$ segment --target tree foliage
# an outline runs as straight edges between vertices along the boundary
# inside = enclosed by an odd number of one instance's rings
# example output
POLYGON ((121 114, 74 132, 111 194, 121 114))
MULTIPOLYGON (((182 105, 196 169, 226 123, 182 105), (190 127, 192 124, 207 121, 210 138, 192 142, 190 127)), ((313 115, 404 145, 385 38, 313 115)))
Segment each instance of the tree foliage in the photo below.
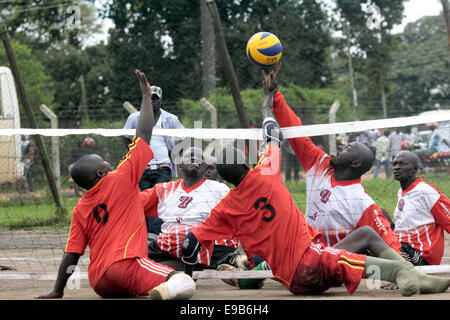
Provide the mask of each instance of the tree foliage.
POLYGON ((448 72, 450 69, 450 58, 448 50, 448 44, 445 29, 445 22, 442 15, 425 17, 413 23, 409 23, 400 37, 401 44, 394 54, 394 59, 392 64, 393 74, 393 84, 394 88, 389 98, 397 108, 393 108, 391 114, 395 116, 416 114, 424 111, 436 109, 436 107, 445 108, 450 108, 450 89, 448 72))
MULTIPOLYGON (((44 104, 49 107, 53 105, 55 91, 53 79, 46 72, 45 67, 33 53, 29 47, 17 41, 12 41, 11 43, 24 84, 30 104, 36 116, 37 124, 43 124, 44 119, 40 110, 40 105, 44 104)), ((5 66, 10 67, 9 63, 7 59, 4 47, 0 45, 0 66, 5 66)), ((28 121, 22 108, 20 108, 22 127, 28 127, 28 121)), ((21 104, 20 98, 18 98, 20 106, 21 104)))

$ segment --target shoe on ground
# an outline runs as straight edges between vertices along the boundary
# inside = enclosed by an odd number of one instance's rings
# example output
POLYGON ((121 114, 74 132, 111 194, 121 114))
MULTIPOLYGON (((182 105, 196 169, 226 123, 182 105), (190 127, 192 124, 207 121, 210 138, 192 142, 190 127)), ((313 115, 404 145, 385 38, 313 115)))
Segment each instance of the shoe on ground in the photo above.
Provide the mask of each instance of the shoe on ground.
MULTIPOLYGON (((242 269, 234 267, 234 266, 227 264, 222 264, 217 267, 217 271, 242 271, 242 269)), ((221 279, 222 281, 231 286, 238 287, 239 289, 239 279, 221 279)))

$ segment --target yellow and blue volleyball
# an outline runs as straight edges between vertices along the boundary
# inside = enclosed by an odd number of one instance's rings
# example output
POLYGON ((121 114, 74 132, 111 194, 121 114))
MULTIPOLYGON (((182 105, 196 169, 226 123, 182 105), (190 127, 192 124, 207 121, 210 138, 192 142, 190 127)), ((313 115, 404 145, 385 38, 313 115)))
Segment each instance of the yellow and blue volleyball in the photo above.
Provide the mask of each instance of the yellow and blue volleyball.
POLYGON ((256 65, 261 67, 268 66, 274 64, 280 60, 282 55, 282 46, 280 41, 277 36, 269 32, 259 32, 255 34, 248 40, 246 48, 246 53, 249 60, 256 65))

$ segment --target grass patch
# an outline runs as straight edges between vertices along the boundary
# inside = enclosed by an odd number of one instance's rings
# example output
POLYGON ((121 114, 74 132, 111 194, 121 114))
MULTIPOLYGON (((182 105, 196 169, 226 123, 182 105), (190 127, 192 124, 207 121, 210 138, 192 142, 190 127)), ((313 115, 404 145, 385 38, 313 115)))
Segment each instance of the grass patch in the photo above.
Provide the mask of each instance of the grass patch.
MULTIPOLYGON (((50 229, 54 230, 67 229, 70 224, 71 215, 73 210, 79 199, 66 196, 61 197, 67 212, 67 216, 65 220, 61 222, 56 214, 56 210, 52 198, 47 195, 39 197, 30 197, 26 198, 22 196, 0 201, 0 230, 35 229, 50 229)), ((397 203, 397 192, 400 187, 398 182, 392 178, 390 179, 362 180, 362 184, 368 193, 379 206, 385 208, 392 215, 397 203)), ((306 210, 306 184, 304 180, 298 181, 290 181, 285 183, 290 191, 297 206, 304 213, 306 210)), ((448 196, 450 193, 450 182, 448 176, 444 174, 429 174, 423 176, 425 181, 438 187, 442 193, 448 196)))
POLYGON ((41 228, 47 226, 54 229, 64 228, 70 223, 70 219, 73 208, 79 199, 64 197, 62 199, 63 203, 68 215, 63 221, 57 214, 57 210, 53 202, 53 200, 47 197, 29 197, 25 198, 19 196, 8 200, 0 202, 0 230, 9 230, 26 229, 41 228))

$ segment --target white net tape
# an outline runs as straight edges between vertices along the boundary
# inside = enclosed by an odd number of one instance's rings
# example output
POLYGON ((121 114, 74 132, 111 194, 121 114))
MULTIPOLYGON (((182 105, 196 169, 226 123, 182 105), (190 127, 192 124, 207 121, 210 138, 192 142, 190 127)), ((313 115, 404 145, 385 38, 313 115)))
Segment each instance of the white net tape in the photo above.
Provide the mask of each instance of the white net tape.
MULTIPOLYGON (((345 132, 357 132, 371 129, 404 127, 433 122, 450 121, 450 110, 443 110, 427 115, 362 121, 346 122, 325 124, 309 125, 297 127, 282 128, 283 138, 289 138, 309 136, 317 136, 344 133, 345 132)), ((231 139, 262 140, 262 134, 261 129, 219 129, 195 128, 193 129, 154 129, 152 134, 179 137, 190 137, 196 139, 231 139)), ((17 129, 0 129, 0 135, 8 136, 20 134, 29 135, 56 136, 62 136, 78 134, 95 134, 105 136, 135 135, 135 129, 37 129, 15 128, 17 129)))

